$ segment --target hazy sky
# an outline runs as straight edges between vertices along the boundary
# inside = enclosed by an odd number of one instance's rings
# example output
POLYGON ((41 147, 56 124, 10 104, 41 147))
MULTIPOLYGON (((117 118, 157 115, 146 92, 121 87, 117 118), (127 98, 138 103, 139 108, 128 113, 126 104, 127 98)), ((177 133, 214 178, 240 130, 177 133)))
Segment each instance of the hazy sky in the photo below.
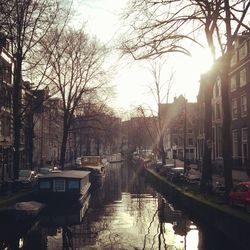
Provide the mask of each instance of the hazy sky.
MULTIPOLYGON (((75 0, 75 6, 77 6, 77 22, 80 26, 84 21, 87 21, 87 31, 94 35, 103 42, 111 46, 121 29, 119 19, 119 15, 126 4, 127 0, 75 0)), ((116 86, 117 96, 114 101, 114 105, 119 108, 131 108, 137 105, 146 103, 152 106, 156 107, 156 103, 152 95, 149 90, 149 87, 153 80, 152 75, 147 68, 149 66, 141 63, 128 63, 126 60, 115 62, 117 67, 113 82, 116 86)), ((185 95, 189 101, 196 101, 196 97, 198 93, 200 73, 208 68, 209 61, 207 52, 198 47, 193 50, 193 58, 181 55, 174 55, 171 64, 171 68, 175 68, 175 82, 170 94, 170 102, 173 100, 174 96, 185 95)), ((162 73, 162 75, 166 75, 168 80, 167 71, 162 73)))

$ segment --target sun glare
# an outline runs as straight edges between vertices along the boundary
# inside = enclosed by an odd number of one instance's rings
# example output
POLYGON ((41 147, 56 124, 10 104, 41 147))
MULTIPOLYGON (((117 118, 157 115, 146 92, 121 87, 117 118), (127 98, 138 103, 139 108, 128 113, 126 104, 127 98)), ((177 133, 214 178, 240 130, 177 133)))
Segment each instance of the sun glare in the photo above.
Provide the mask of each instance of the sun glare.
MULTIPOLYGON (((175 53, 170 55, 171 59, 168 68, 172 68, 175 72, 175 80, 169 95, 168 101, 172 102, 175 96, 183 95, 191 102, 196 101, 197 93, 198 95, 200 75, 208 70, 212 64, 212 58, 208 50, 197 46, 190 46, 192 56, 190 57, 180 54, 175 53)), ((113 81, 116 86, 117 95, 114 101, 114 107, 130 110, 139 105, 147 105, 155 110, 157 108, 157 104, 152 94, 149 93, 149 85, 152 84, 152 74, 135 63, 135 65, 118 70, 118 74, 114 77, 113 81)), ((110 0, 104 0, 102 4, 97 1, 89 1, 78 0, 78 19, 74 20, 77 25, 82 22, 82 13, 84 13, 85 18, 88 20, 87 25, 88 30, 93 34, 95 34, 101 41, 110 43, 118 29, 118 12, 128 1, 124 0, 114 5, 114 1, 110 0)), ((168 81, 169 77, 169 73, 166 69, 162 74, 166 77, 164 81, 168 81)), ((114 59, 114 64, 118 64, 114 59)))
POLYGON ((185 96, 190 102, 195 102, 198 93, 199 87, 199 82, 201 74, 204 73, 210 69, 213 61, 209 51, 201 48, 199 48, 191 52, 193 56, 175 55, 174 58, 174 62, 176 70, 175 77, 175 81, 174 85, 172 89, 172 95, 177 96, 181 94, 185 96))
POLYGON ((205 72, 209 70, 211 67, 213 63, 213 60, 210 52, 208 51, 210 50, 201 49, 199 49, 192 53, 192 63, 196 69, 197 69, 200 74, 205 72))

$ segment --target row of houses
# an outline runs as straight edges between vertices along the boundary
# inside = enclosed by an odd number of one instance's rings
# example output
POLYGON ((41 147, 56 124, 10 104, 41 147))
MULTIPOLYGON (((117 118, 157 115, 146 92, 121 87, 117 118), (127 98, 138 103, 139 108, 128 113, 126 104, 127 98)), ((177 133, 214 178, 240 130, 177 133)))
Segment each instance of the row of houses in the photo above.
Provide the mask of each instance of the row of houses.
MULTIPOLYGON (((250 126, 250 66, 250 33, 245 32, 237 38, 236 42, 235 42, 231 60, 231 67, 229 75, 229 95, 231 114, 231 122, 230 122, 232 142, 232 159, 234 168, 243 169, 249 168, 248 162, 250 153, 250 149, 248 143, 250 140, 250 133, 248 133, 250 126)), ((198 103, 199 115, 201 122, 204 114, 204 90, 208 84, 211 85, 213 90, 212 95, 212 101, 211 105, 212 111, 212 158, 217 165, 221 165, 222 155, 222 121, 223 115, 221 89, 221 80, 219 76, 219 66, 217 71, 211 71, 201 77, 200 90, 198 96, 198 103), (212 82, 206 81, 208 79, 216 79, 212 82)), ((197 159, 202 160, 204 145, 204 125, 200 122, 198 127, 197 152, 197 159)), ((220 64, 219 60, 215 63, 220 64)))
MULTIPOLYGON (((184 96, 175 97, 173 103, 163 103, 159 105, 159 117, 134 118, 127 122, 130 128, 127 133, 128 143, 138 148, 150 149, 154 149, 159 139, 160 135, 157 126, 159 119, 162 124, 161 132, 163 136, 163 143, 167 158, 176 158, 202 164, 204 152, 205 143, 208 143, 212 150, 212 162, 215 170, 221 171, 223 166, 222 149, 222 121, 223 117, 221 84, 220 73, 220 58, 215 63, 214 68, 202 75, 200 79, 200 86, 197 98, 197 102, 191 103, 186 100, 184 96), (209 107, 212 123, 212 132, 211 141, 205 142, 205 106, 206 98, 209 98, 209 107), (143 131, 142 127, 148 127, 143 131), (141 132, 145 135, 140 137, 141 132), (151 134, 150 139, 147 134, 151 134)), ((249 148, 250 134, 249 132, 250 124, 250 33, 245 32, 238 36, 233 48, 229 78, 229 87, 230 91, 229 95, 231 115, 230 120, 230 125, 232 140, 232 158, 233 168, 246 171, 250 169, 249 163, 250 147, 249 148)))
MULTIPOLYGON (((173 103, 164 104, 160 104, 160 116, 163 124, 164 144, 164 148, 169 158, 175 158, 184 159, 200 163, 202 163, 205 143, 205 125, 204 121, 205 107, 205 99, 211 93, 211 101, 210 106, 212 121, 212 139, 209 143, 212 149, 212 161, 216 169, 220 169, 223 165, 222 150, 222 121, 223 115, 221 89, 220 69, 219 68, 220 59, 218 59, 213 69, 200 77, 200 87, 196 103, 189 103, 182 95, 174 99, 173 103)), ((233 49, 229 79, 230 92, 229 96, 231 113, 231 120, 232 154, 233 168, 245 170, 249 169, 249 164, 250 146, 249 148, 250 135, 249 131, 250 125, 250 33, 244 33, 238 37, 233 49)))
MULTIPOLYGON (((20 131, 21 135, 20 142, 20 162, 21 168, 28 168, 30 169, 38 166, 42 166, 49 160, 55 160, 59 158, 62 133, 63 110, 61 100, 58 98, 51 98, 49 94, 49 90, 46 88, 39 90, 33 89, 31 83, 27 81, 22 81, 21 100, 21 124, 20 131)), ((14 149, 13 144, 14 140, 13 135, 13 93, 14 75, 15 59, 11 52, 9 41, 5 35, 0 32, 0 185, 6 181, 13 178, 13 157, 14 149)))

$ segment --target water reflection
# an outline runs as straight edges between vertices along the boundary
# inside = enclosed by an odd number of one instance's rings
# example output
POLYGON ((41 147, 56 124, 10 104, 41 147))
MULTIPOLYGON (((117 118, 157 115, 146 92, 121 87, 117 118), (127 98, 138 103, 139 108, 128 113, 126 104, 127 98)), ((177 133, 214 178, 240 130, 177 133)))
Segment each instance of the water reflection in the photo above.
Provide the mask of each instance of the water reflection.
MULTIPOLYGON (((219 234, 212 229, 203 226, 190 220, 184 212, 178 209, 164 197, 156 192, 154 188, 147 184, 144 180, 143 173, 131 165, 127 167, 120 164, 113 164, 107 171, 106 179, 102 187, 93 188, 87 212, 85 213, 86 207, 76 207, 69 210, 60 209, 52 210, 48 210, 39 220, 23 229, 7 234, 1 234, 0 239, 1 249, 46 249, 50 250, 59 249, 166 249, 174 249, 181 250, 188 249, 192 250, 217 249, 233 249, 230 242, 228 247, 225 244, 226 240, 219 234)), ((11 225, 12 230, 17 227, 11 225)))

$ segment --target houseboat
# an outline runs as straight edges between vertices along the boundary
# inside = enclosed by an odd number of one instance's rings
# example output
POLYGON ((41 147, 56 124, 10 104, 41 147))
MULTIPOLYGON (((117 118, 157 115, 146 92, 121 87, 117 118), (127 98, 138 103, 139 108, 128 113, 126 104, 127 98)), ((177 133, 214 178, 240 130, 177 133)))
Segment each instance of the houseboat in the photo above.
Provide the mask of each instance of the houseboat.
POLYGON ((40 223, 45 227, 52 227, 50 226, 56 227, 60 227, 67 226, 76 225, 81 223, 89 206, 90 195, 89 194, 86 198, 84 203, 78 206, 63 207, 63 206, 58 207, 56 206, 52 207, 50 206, 46 207, 41 217, 40 223))
POLYGON ((121 153, 117 153, 115 154, 109 155, 107 158, 110 163, 119 163, 123 161, 121 153))
POLYGON ((90 181, 93 186, 94 183, 94 185, 98 184, 98 185, 102 184, 106 175, 106 163, 103 163, 101 157, 99 156, 82 156, 81 159, 81 164, 78 168, 78 169, 91 172, 90 173, 90 181))
POLYGON ((64 206, 68 204, 72 205, 72 202, 77 202, 81 204, 85 202, 89 195, 90 182, 89 179, 90 172, 88 171, 66 170, 68 171, 57 171, 40 177, 38 181, 38 196, 40 200, 51 203, 58 203, 63 202, 64 206))

